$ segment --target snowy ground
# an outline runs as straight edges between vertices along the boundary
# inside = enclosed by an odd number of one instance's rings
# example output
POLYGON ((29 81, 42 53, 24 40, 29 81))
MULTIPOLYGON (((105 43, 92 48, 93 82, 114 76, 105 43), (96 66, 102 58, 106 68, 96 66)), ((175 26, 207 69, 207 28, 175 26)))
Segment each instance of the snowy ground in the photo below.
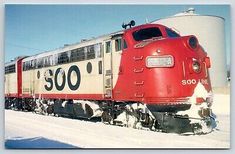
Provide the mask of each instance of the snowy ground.
POLYGON ((157 132, 147 131, 115 126, 106 125, 100 122, 91 122, 80 120, 70 119, 58 117, 40 115, 28 112, 22 112, 7 110, 5 110, 5 137, 6 141, 5 144, 6 148, 230 148, 230 127, 229 104, 230 100, 229 95, 216 94, 215 97, 213 109, 217 116, 218 121, 219 121, 217 130, 207 135, 192 135, 186 136, 175 134, 168 134, 157 132))

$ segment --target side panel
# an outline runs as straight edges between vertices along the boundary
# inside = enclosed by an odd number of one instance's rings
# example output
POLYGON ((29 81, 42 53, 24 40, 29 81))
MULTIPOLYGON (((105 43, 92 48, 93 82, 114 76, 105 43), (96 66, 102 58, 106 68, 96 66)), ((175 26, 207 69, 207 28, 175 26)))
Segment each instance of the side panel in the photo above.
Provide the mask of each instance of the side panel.
POLYGON ((5 95, 6 97, 9 93, 9 79, 8 74, 5 74, 4 77, 4 85, 5 95))
MULTIPOLYGON (((126 66, 122 66, 121 63, 121 58, 123 54, 123 52, 126 52, 121 50, 120 51, 116 51, 115 46, 115 41, 114 39, 112 43, 113 47, 112 59, 112 63, 113 67, 112 65, 113 79, 113 86, 115 87, 116 84, 118 79, 119 75, 123 75, 125 73, 124 71, 124 67, 126 66)), ((125 93, 122 93, 121 91, 114 89, 113 90, 113 98, 114 100, 118 100, 118 97, 121 93, 121 95, 125 93)))
POLYGON ((18 97, 18 92, 17 88, 18 90, 17 79, 17 73, 15 72, 10 72, 12 73, 7 72, 9 73, 5 74, 5 80, 4 78, 5 84, 5 96, 8 97, 18 97))
POLYGON ((17 74, 16 73, 13 73, 9 74, 9 94, 15 94, 13 95, 17 94, 17 74))
POLYGON ((95 59, 87 60, 79 62, 63 64, 55 66, 32 70, 26 71, 23 72, 23 93, 24 97, 29 97, 50 98, 73 99, 103 99, 103 75, 99 69, 99 63, 102 62, 102 58, 97 58, 95 59))
POLYGON ((28 96, 30 96, 30 83, 31 85, 30 80, 30 74, 31 70, 29 71, 23 71, 22 74, 22 95, 23 97, 28 96))

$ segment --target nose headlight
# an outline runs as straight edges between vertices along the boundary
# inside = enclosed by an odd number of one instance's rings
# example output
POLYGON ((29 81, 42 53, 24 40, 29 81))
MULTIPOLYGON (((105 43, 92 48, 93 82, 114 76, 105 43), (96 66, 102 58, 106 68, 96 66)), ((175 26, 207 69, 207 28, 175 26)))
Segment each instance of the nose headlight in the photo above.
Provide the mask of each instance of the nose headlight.
POLYGON ((150 56, 146 58, 146 65, 148 68, 157 67, 173 67, 174 65, 174 60, 173 56, 169 55, 165 55, 163 56, 150 56))
POLYGON ((199 62, 197 61, 193 61, 192 66, 193 71, 197 73, 199 73, 201 71, 201 67, 199 62))
POLYGON ((189 38, 188 42, 189 46, 193 49, 196 49, 198 45, 198 41, 196 37, 193 36, 189 38))

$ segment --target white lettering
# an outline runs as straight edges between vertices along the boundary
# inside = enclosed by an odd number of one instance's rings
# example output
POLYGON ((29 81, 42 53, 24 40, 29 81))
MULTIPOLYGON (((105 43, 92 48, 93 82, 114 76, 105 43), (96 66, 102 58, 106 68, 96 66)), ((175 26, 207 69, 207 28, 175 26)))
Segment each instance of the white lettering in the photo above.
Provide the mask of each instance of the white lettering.
MULTIPOLYGON (((190 79, 186 80, 183 80, 181 81, 182 85, 195 85, 197 82, 197 80, 195 79, 190 79)), ((198 82, 200 82, 203 84, 208 84, 208 80, 206 79, 198 79, 198 82)))

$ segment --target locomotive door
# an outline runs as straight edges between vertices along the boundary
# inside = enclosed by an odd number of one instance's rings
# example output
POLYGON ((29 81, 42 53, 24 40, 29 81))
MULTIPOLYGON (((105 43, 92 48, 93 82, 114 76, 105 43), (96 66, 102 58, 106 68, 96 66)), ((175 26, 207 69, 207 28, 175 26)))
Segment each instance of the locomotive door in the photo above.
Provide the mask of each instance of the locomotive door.
POLYGON ((31 84, 32 82, 31 89, 31 95, 34 96, 35 94, 35 71, 34 70, 30 73, 32 73, 30 77, 31 77, 31 84))
MULTIPOLYGON (((35 70, 31 70, 33 71, 30 71, 30 84, 31 82, 30 87, 30 95, 33 96, 35 95, 35 70)), ((35 64, 35 60, 31 60, 30 63, 30 64, 34 69, 35 64)))
POLYGON ((104 70, 103 68, 104 72, 104 97, 107 98, 112 98, 113 81, 111 80, 113 80, 112 63, 112 43, 111 39, 104 41, 104 66, 103 64, 104 70))

